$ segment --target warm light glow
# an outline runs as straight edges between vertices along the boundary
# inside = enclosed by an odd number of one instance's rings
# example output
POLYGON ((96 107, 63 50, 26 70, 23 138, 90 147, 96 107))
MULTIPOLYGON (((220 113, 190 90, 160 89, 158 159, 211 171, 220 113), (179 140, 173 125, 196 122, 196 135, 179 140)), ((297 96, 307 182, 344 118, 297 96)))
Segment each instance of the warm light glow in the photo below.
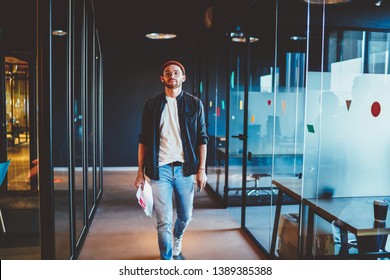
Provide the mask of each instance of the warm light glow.
POLYGON ((154 39, 158 40, 165 39, 171 39, 176 38, 176 34, 166 33, 149 33, 144 36, 150 39, 154 39))
POLYGON ((204 18, 204 23, 207 28, 211 28, 212 24, 213 21, 211 20, 213 19, 212 14, 213 7, 211 6, 209 7, 208 7, 205 13, 204 18))
MULTIPOLYGON (((244 37, 233 37, 232 40, 234 42, 244 43, 246 42, 246 38, 244 37)), ((252 43, 258 41, 259 41, 259 39, 254 37, 250 37, 250 42, 252 43)))
MULTIPOLYGON (((236 32, 232 32, 228 35, 230 36, 232 41, 235 42, 244 43, 246 42, 246 38, 244 34, 245 33, 236 32)), ((250 41, 251 43, 254 42, 259 41, 259 39, 255 37, 250 37, 250 41)))
POLYGON ((294 41, 306 40, 306 37, 302 36, 291 36, 290 39, 294 41))
POLYGON ((63 30, 57 29, 59 30, 55 30, 51 33, 55 36, 66 36, 67 34, 67 32, 63 30))
POLYGON ((306 2, 312 4, 334 4, 347 3, 353 1, 351 0, 303 0, 306 2))

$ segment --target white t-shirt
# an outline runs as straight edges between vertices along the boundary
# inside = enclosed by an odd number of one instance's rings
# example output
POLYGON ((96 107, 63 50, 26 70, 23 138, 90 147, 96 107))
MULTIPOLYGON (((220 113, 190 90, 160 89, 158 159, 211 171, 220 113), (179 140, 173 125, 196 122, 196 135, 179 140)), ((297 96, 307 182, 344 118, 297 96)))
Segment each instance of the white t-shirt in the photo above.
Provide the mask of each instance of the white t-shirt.
POLYGON ((159 166, 161 166, 173 162, 177 161, 184 162, 184 155, 181 138, 179 121, 178 114, 177 103, 176 98, 173 98, 166 96, 167 103, 162 113, 160 124, 160 143, 159 162, 159 166))

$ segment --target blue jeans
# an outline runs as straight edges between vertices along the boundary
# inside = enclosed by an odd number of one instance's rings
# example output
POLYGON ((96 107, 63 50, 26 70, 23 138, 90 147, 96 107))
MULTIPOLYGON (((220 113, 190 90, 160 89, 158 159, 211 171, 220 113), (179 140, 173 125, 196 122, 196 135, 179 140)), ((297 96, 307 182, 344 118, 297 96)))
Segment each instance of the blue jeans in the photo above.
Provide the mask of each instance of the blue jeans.
POLYGON ((158 237, 158 243, 160 251, 160 259, 165 260, 172 259, 172 247, 173 241, 172 237, 181 238, 192 218, 194 191, 194 185, 192 176, 183 177, 183 170, 182 166, 175 166, 165 165, 159 167, 159 180, 151 180, 151 184, 153 193, 154 206, 154 210, 156 214, 158 237), (173 235, 172 234, 173 206, 173 194, 175 198, 176 212, 176 222, 175 220, 173 235))

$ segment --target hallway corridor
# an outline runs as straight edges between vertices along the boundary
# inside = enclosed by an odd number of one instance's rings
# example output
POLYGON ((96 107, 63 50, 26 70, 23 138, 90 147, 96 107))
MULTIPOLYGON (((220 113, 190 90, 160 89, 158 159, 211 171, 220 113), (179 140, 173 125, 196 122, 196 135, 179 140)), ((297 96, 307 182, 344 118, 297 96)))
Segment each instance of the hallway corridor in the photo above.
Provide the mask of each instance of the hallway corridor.
MULTIPOLYGON (((146 216, 137 202, 135 194, 136 190, 132 184, 137 169, 123 169, 119 170, 107 169, 104 173, 104 194, 98 206, 96 214, 78 259, 83 260, 159 260, 159 255, 154 217, 150 218, 146 216)), ((195 195, 193 219, 184 237, 182 254, 176 259, 201 260, 258 260, 267 258, 244 233, 232 217, 207 190, 195 195)))

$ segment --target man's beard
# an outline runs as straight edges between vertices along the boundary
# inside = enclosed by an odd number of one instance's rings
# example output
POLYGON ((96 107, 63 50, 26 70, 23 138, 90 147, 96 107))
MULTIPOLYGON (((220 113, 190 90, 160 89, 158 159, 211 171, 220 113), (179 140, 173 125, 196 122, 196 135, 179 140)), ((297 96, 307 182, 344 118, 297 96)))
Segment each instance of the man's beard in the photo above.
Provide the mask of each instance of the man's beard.
POLYGON ((181 84, 178 82, 172 84, 168 82, 164 82, 164 84, 167 88, 172 89, 179 88, 181 84))

